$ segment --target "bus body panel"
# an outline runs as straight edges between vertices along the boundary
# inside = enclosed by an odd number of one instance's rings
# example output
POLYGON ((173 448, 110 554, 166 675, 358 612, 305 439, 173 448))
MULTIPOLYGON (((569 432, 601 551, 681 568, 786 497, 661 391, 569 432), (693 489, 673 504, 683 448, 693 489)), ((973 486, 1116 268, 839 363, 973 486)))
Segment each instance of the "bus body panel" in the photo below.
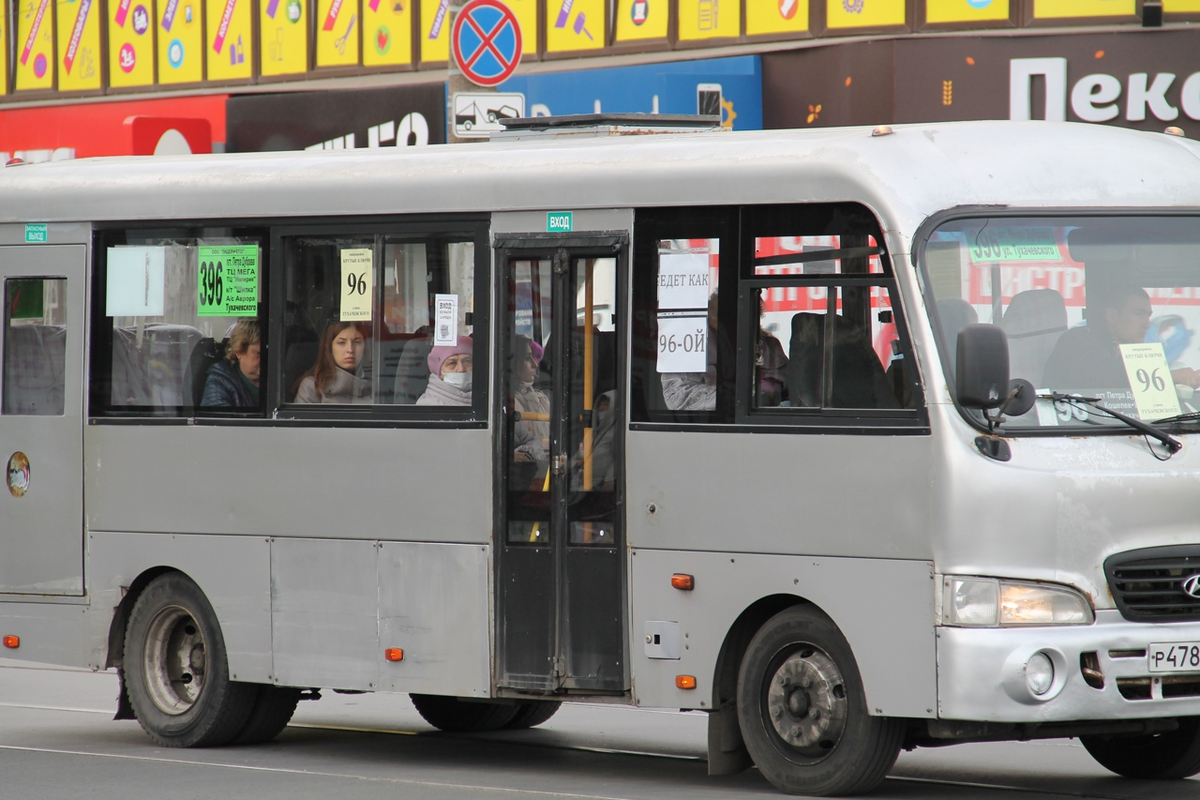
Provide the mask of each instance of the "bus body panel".
POLYGON ((924 434, 882 436, 821 433, 810 430, 784 434, 711 434, 677 431, 631 431, 627 436, 629 540, 632 546, 720 552, 731 549, 756 553, 802 552, 810 555, 931 560, 933 439, 924 434), (759 468, 761 464, 776 465, 770 470, 759 468), (729 453, 720 445, 729 440, 729 453))
MULTIPOLYGON (((925 561, 861 558, 815 557, 727 550, 715 552, 669 551, 639 546, 631 555, 631 645, 635 702, 643 706, 712 709, 712 677, 723 640, 743 611, 762 598, 781 596, 802 599, 820 608, 838 625, 854 652, 871 714, 913 718, 934 717, 937 699, 932 565, 925 561), (650 638, 664 627, 673 634, 672 626, 678 626, 679 658, 665 657, 650 638), (696 589, 687 592, 672 588, 671 577, 678 572, 693 575, 696 589), (696 690, 676 689, 676 674, 696 676, 696 690)), ((740 534, 734 532, 730 542, 740 541, 740 534)))
POLYGON ((97 611, 87 598, 54 599, 31 602, 20 596, 0 595, 0 615, 2 619, 3 635, 19 636, 20 644, 18 649, 0 651, 5 658, 97 670, 104 668, 107 646, 107 627, 111 620, 111 610, 97 611))
POLYGON ((271 564, 270 543, 265 536, 216 536, 169 533, 144 533, 91 531, 89 535, 89 592, 98 617, 92 631, 103 625, 103 642, 107 644, 108 626, 115 610, 135 580, 149 571, 162 568, 181 571, 194 581, 205 594, 221 624, 231 674, 244 682, 272 683, 273 669, 271 623, 271 564))
POLYGON ((315 538, 488 543, 491 533, 490 436, 487 430, 437 430, 433 429, 248 425, 134 425, 97 423, 86 430, 88 521, 90 529, 315 538), (151 454, 178 454, 168 470, 151 454), (428 502, 447 490, 457 495, 453 502, 428 502))

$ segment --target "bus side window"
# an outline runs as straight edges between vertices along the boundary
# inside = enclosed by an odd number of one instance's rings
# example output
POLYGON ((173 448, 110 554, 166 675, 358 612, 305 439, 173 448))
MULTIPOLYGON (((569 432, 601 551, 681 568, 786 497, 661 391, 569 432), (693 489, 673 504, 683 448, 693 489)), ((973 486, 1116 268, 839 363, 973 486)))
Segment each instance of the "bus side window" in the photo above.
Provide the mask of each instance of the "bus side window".
POLYGON ((6 415, 62 415, 64 410, 66 337, 65 314, 66 279, 21 278, 5 280, 5 299, 2 398, 2 413, 6 415))
POLYGON ((265 236, 261 232, 216 227, 190 230, 112 231, 101 233, 97 248, 98 286, 93 334, 92 409, 99 415, 134 414, 177 416, 216 413, 259 414, 262 410, 256 372, 230 371, 223 361, 236 368, 240 362, 227 360, 224 346, 240 319, 260 330, 265 236), (240 392, 236 405, 201 406, 212 369, 227 369, 229 381, 240 392))

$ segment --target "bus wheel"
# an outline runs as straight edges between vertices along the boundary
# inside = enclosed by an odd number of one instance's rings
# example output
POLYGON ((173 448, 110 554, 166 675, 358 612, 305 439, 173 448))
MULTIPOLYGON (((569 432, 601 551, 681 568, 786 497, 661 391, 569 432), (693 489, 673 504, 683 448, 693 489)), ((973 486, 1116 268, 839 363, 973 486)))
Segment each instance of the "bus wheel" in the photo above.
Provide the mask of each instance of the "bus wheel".
POLYGON ((1080 741, 1094 760, 1107 769, 1124 777, 1139 779, 1184 779, 1200 773, 1200 716, 1178 719, 1179 727, 1174 731, 1138 736, 1081 736, 1080 741))
POLYGON ((518 704, 515 716, 504 725, 503 729, 522 729, 535 727, 549 720, 560 709, 561 701, 531 701, 518 704))
POLYGON ((901 721, 868 715, 861 681, 850 647, 832 620, 811 606, 799 606, 784 610, 766 622, 751 640, 741 665, 737 689, 739 723, 747 749, 760 771, 775 786, 785 792, 812 795, 840 795, 866 792, 880 783, 898 756, 904 729, 901 721))
POLYGON ((244 728, 252 710, 257 686, 230 681, 223 638, 212 607, 195 583, 180 573, 168 573, 153 580, 135 603, 125 636, 124 667, 130 701, 143 729, 160 745, 176 747, 216 746, 228 743, 244 728))
POLYGON ((514 705, 495 703, 466 701, 453 697, 431 695, 411 694, 410 698, 415 708, 426 722, 442 731, 451 732, 478 732, 500 730, 518 714, 518 707, 514 705))
POLYGON ((270 741, 283 731, 294 714, 302 691, 296 688, 262 685, 253 687, 259 690, 248 719, 243 728, 232 741, 233 744, 257 744, 270 741))

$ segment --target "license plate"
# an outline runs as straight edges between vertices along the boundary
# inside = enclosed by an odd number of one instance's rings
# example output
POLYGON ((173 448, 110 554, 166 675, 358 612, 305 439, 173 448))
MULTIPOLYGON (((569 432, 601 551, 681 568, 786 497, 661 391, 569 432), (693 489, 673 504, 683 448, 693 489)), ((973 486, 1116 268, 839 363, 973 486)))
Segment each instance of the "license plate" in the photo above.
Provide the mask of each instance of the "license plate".
POLYGON ((1148 668, 1151 673, 1200 673, 1200 642, 1179 642, 1175 643, 1159 643, 1151 644, 1148 649, 1148 668))

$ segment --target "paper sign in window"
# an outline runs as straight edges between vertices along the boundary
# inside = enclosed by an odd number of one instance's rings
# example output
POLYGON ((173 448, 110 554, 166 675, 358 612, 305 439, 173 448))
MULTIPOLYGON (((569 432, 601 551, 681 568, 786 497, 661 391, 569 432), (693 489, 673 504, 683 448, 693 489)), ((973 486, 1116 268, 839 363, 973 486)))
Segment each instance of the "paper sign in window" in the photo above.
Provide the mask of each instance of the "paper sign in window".
POLYGON ((106 315, 112 317, 131 317, 162 316, 164 312, 165 282, 165 247, 122 247, 107 249, 106 315))
POLYGON ((435 294, 435 325, 434 346, 453 346, 457 344, 458 334, 458 296, 453 294, 435 294))
POLYGON ((259 249, 257 245, 198 246, 198 316, 256 316, 258 311, 258 275, 259 249))
POLYGON ((1178 397, 1162 344, 1156 342, 1119 345, 1126 372, 1133 394, 1138 416, 1144 420, 1159 419, 1181 413, 1178 397))
POLYGON ((709 254, 705 252, 693 253, 660 253, 658 282, 658 310, 657 371, 661 373, 681 372, 698 373, 707 370, 707 309, 709 293, 709 254))
POLYGON ((372 317, 373 279, 373 252, 371 248, 352 248, 340 250, 342 284, 340 314, 340 321, 370 321, 372 317))

